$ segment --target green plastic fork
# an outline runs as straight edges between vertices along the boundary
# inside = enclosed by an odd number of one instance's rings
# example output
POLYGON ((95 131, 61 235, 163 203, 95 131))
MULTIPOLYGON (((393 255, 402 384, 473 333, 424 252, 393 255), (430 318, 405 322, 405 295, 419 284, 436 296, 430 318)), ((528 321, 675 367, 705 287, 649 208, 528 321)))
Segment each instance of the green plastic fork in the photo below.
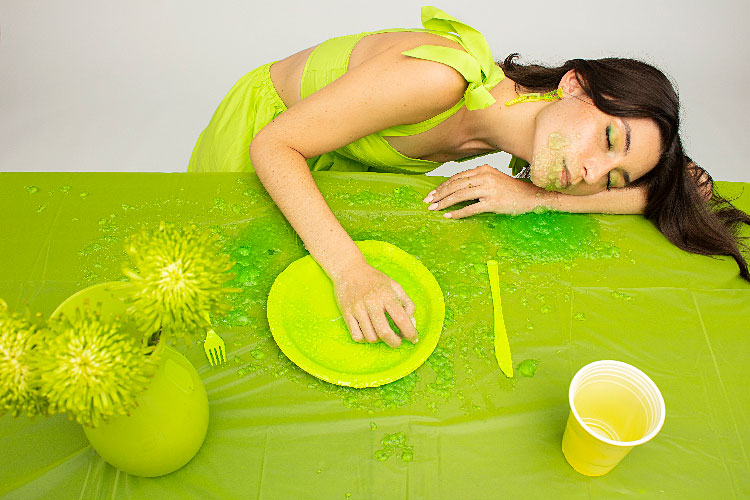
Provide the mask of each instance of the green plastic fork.
MULTIPOLYGON (((215 366, 226 362, 225 349, 225 344, 223 340, 213 329, 209 329, 204 344, 204 352, 211 366, 215 366)), ((208 316, 206 320, 210 323, 208 316)))
POLYGON ((225 351, 225 345, 223 339, 213 330, 209 330, 204 343, 204 350, 207 358, 211 366, 215 366, 226 362, 225 351))

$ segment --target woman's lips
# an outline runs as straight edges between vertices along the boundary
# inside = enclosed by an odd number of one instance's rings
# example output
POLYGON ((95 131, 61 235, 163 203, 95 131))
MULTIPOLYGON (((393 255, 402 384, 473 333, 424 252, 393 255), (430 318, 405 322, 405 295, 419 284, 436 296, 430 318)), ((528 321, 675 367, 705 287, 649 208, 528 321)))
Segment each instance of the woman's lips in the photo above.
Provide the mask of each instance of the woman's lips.
POLYGON ((567 188, 570 184, 570 173, 568 169, 567 168, 565 161, 563 159, 563 167, 561 172, 560 185, 563 188, 567 188))

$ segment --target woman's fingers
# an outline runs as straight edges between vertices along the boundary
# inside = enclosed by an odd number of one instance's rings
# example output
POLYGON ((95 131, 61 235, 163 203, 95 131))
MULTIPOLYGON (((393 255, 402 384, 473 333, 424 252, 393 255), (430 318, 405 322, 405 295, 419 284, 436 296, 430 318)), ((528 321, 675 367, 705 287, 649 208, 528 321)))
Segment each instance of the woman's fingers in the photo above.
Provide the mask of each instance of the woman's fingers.
POLYGON ((383 308, 377 305, 371 304, 368 308, 369 317, 376 332, 378 337, 391 347, 396 348, 401 345, 401 338, 395 334, 391 328, 386 318, 383 308))
POLYGON ((417 342, 417 333, 413 318, 415 310, 414 304, 399 284, 373 267, 367 265, 336 281, 335 288, 338 304, 353 340, 359 342, 366 341, 372 343, 382 340, 392 347, 399 347, 402 342, 402 336, 412 342, 417 342), (389 323, 388 315, 402 334, 397 334, 389 323))
POLYGON ((443 214, 445 218, 458 219, 481 213, 489 212, 503 214, 517 215, 531 211, 540 206, 544 206, 544 191, 530 183, 512 177, 487 165, 483 165, 474 169, 460 173, 441 184, 432 192, 428 196, 425 201, 431 203, 428 207, 430 211, 447 209, 457 203, 473 200, 478 200, 478 202, 456 210, 452 212, 443 214))
POLYGON ((418 340, 418 335, 413 317, 415 309, 414 304, 400 285, 392 279, 390 283, 395 296, 382 296, 382 300, 375 300, 370 302, 367 307, 368 316, 375 334, 391 347, 396 348, 402 344, 402 337, 415 344, 418 340), (394 332, 389 323, 386 312, 390 317, 402 336, 394 332))
POLYGON ((363 306, 357 310, 356 318, 359 326, 364 338, 367 342, 372 343, 378 342, 379 338, 373 326, 366 308, 363 306))
POLYGON ((484 187, 472 187, 470 188, 462 189, 447 195, 438 201, 436 201, 429 206, 428 205, 428 210, 434 211, 435 210, 442 210, 461 202, 479 199, 487 195, 484 187))
POLYGON ((344 319, 352 338, 356 342, 364 342, 365 338, 357 320, 353 315, 349 314, 345 314, 344 319))
POLYGON ((492 211, 485 202, 481 201, 475 203, 454 211, 450 212, 444 214, 444 217, 452 219, 459 219, 467 217, 481 213, 490 212, 492 211))
POLYGON ((453 194, 462 190, 470 190, 479 186, 479 179, 475 176, 467 176, 457 179, 450 179, 441 184, 424 199, 423 201, 427 203, 432 202, 432 203, 437 202, 452 194, 453 194))
POLYGON ((455 191, 454 185, 456 181, 474 176, 475 174, 475 169, 464 171, 455 174, 439 185, 432 191, 428 195, 423 201, 428 202, 436 200, 438 196, 442 197, 447 193, 455 191))
POLYGON ((401 303, 397 300, 394 299, 385 303, 385 309, 388 314, 400 331, 401 335, 410 342, 415 343, 418 341, 417 331, 414 323, 412 323, 412 317, 408 315, 401 303))
POLYGON ((459 179, 476 175, 487 171, 487 169, 491 169, 495 170, 489 164, 484 164, 465 171, 459 172, 450 177, 449 182, 455 179, 459 179))
POLYGON ((483 165, 473 169, 456 174, 441 184, 422 201, 433 204, 428 208, 433 209, 439 209, 433 205, 449 197, 460 193, 460 201, 464 201, 479 198, 486 195, 487 189, 491 184, 494 177, 501 172, 488 165, 483 165))
POLYGON ((396 294, 397 297, 404 309, 408 316, 413 319, 415 312, 415 306, 411 299, 401 286, 400 284, 393 280, 391 280, 391 286, 396 294))
POLYGON ((470 189, 478 186, 482 183, 482 179, 479 174, 484 172, 483 167, 492 168, 486 165, 466 171, 460 172, 451 177, 439 185, 425 197, 424 202, 427 203, 438 201, 448 195, 462 189, 470 189))

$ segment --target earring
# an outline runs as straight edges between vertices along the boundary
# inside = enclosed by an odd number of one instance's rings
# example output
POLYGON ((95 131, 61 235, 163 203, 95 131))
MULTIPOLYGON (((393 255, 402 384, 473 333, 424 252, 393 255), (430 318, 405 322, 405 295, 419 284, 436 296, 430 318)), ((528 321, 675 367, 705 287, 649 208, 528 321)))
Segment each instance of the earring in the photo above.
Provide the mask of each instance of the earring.
POLYGON ((515 104, 523 102, 546 101, 551 101, 563 98, 563 88, 557 88, 559 89, 542 94, 538 92, 525 94, 521 94, 513 100, 510 100, 505 103, 506 106, 511 106, 515 104))

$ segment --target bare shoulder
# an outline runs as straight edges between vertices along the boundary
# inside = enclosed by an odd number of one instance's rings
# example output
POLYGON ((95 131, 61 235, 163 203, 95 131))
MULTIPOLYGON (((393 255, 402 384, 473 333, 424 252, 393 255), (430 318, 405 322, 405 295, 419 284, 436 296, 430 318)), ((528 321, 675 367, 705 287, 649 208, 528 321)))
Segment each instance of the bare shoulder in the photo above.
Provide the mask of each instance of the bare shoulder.
POLYGON ((418 99, 422 94, 429 95, 434 109, 451 107, 462 97, 468 84, 457 70, 445 64, 404 55, 403 52, 424 45, 442 46, 464 51, 463 47, 457 42, 442 36, 421 32, 393 32, 370 35, 364 38, 355 46, 350 59, 349 72, 364 75, 377 81, 383 78, 399 78, 405 91, 418 99))
MULTIPOLYGON (((444 64, 402 55, 403 51, 425 44, 425 39, 394 40, 373 49, 366 58, 362 58, 343 75, 324 87, 296 103, 261 130, 252 143, 255 148, 272 147, 285 144, 309 158, 334 150, 365 136, 393 126, 420 122, 436 115, 459 102, 468 84, 457 71, 444 64)), ((432 35, 427 44, 451 42, 432 35)))
POLYGON ((437 88, 453 89, 458 88, 466 89, 466 82, 459 72, 448 65, 433 61, 427 61, 404 55, 401 53, 423 45, 435 45, 465 51, 460 43, 442 36, 421 32, 394 32, 390 33, 380 33, 367 36, 358 42, 352 51, 349 61, 349 72, 363 66, 377 66, 391 62, 395 65, 400 62, 409 61, 415 64, 407 65, 401 64, 399 68, 419 72, 423 81, 427 81, 437 88))

